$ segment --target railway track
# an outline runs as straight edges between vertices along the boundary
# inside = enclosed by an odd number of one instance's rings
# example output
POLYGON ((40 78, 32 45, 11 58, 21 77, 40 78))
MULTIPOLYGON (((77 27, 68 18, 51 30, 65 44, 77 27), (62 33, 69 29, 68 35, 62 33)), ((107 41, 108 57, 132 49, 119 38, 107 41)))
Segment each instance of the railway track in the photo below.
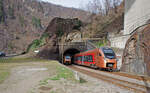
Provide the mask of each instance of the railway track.
POLYGON ((112 73, 110 74, 118 75, 131 78, 139 80, 143 80, 147 82, 150 82, 150 77, 141 76, 133 75, 121 72, 105 72, 108 73, 112 73))
POLYGON ((135 75, 135 77, 131 75, 124 74, 119 72, 118 73, 116 72, 111 73, 102 71, 96 70, 89 68, 81 66, 72 65, 68 67, 70 68, 77 71, 92 77, 105 81, 109 83, 111 83, 122 88, 124 88, 135 92, 136 93, 150 93, 150 84, 149 79, 148 81, 145 77, 144 80, 136 77, 135 75))

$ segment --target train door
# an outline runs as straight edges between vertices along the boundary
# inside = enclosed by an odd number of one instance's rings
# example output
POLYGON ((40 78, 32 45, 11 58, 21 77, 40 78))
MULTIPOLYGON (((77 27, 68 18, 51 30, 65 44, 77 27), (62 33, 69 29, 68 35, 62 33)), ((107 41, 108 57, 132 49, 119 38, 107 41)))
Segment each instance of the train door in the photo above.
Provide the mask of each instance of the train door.
POLYGON ((80 64, 84 65, 84 56, 82 54, 81 58, 82 56, 82 63, 80 64))
POLYGON ((101 52, 99 51, 97 54, 97 58, 96 63, 97 67, 101 68, 103 64, 104 60, 103 62, 103 57, 101 52))
POLYGON ((78 55, 78 64, 81 65, 82 65, 83 61, 82 62, 83 59, 81 54, 79 57, 78 55))
POLYGON ((86 66, 90 66, 91 62, 89 62, 90 55, 88 54, 89 55, 85 55, 84 58, 84 63, 86 66))

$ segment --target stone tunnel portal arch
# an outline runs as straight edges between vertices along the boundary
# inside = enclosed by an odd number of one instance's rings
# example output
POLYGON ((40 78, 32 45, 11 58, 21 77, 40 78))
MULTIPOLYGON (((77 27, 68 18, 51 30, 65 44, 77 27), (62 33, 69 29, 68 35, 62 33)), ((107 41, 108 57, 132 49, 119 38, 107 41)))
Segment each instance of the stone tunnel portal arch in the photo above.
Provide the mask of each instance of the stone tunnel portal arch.
POLYGON ((74 56, 76 53, 80 53, 80 50, 79 50, 75 48, 71 48, 67 49, 63 54, 63 57, 67 55, 70 55, 71 57, 71 63, 73 63, 74 57, 74 56))

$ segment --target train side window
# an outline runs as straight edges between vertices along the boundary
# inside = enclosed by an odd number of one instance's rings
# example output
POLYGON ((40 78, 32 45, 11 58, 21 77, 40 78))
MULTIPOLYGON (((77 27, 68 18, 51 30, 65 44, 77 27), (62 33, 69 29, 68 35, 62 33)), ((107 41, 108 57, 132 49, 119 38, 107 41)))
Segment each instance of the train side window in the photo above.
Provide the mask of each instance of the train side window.
POLYGON ((89 56, 86 56, 86 60, 88 63, 89 57, 89 56))
POLYGON ((86 56, 84 56, 84 61, 86 61, 86 56))
POLYGON ((78 56, 77 60, 80 61, 80 56, 78 56))
POLYGON ((88 56, 84 56, 84 61, 88 62, 88 56))
POLYGON ((93 58, 92 55, 89 55, 88 58, 88 62, 93 62, 93 58))
POLYGON ((82 55, 81 57, 81 61, 85 60, 84 59, 82 55))
POLYGON ((82 57, 81 56, 79 57, 80 61, 82 61, 82 57))

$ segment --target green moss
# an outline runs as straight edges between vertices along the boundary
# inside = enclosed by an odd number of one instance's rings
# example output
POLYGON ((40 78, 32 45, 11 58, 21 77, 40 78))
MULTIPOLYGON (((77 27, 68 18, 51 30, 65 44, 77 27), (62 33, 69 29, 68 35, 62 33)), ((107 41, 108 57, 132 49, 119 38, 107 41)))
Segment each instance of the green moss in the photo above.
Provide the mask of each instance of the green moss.
POLYGON ((47 85, 48 84, 48 80, 50 79, 46 79, 41 81, 40 80, 40 85, 47 85))
POLYGON ((25 21, 24 17, 20 15, 19 18, 20 23, 22 27, 25 25, 25 21))
POLYGON ((56 93, 53 91, 49 92, 52 93, 56 93))
POLYGON ((101 40, 97 42, 96 43, 97 48, 98 47, 102 47, 107 45, 107 39, 102 39, 104 40, 101 40))
POLYGON ((80 78, 79 82, 81 83, 85 83, 88 82, 84 79, 80 77, 80 78))
POLYGON ((83 24, 82 21, 78 20, 77 19, 76 24, 73 28, 73 29, 77 30, 81 30, 80 29, 83 24))
POLYGON ((41 46, 45 45, 46 41, 46 38, 49 37, 49 34, 45 33, 44 32, 40 39, 40 43, 39 46, 41 46))
MULTIPOLYGON (((6 58, 0 58, 0 63, 14 63, 14 62, 17 63, 17 62, 36 62, 36 61, 44 61, 43 59, 37 59, 37 58, 8 58, 6 59, 6 58)), ((46 60, 45 61, 46 61, 46 60)))
POLYGON ((32 42, 28 47, 26 52, 29 52, 31 49, 33 51, 38 48, 46 44, 46 38, 49 37, 49 34, 45 33, 40 37, 42 38, 38 39, 37 39, 32 42))
POLYGON ((6 70, 6 71, 1 70, 0 73, 0 83, 1 83, 8 77, 10 73, 6 70))
POLYGON ((51 80, 60 80, 62 78, 70 80, 74 80, 75 79, 74 76, 73 72, 70 70, 66 68, 62 67, 57 67, 57 75, 56 76, 51 78, 51 80))
POLYGON ((41 19, 37 18, 34 16, 32 18, 32 24, 37 28, 42 28, 41 23, 41 19))
POLYGON ((60 80, 60 77, 56 76, 52 78, 50 79, 52 80, 60 80))
POLYGON ((56 33, 57 37, 62 37, 64 34, 64 32, 63 32, 61 27, 59 27, 56 33))

